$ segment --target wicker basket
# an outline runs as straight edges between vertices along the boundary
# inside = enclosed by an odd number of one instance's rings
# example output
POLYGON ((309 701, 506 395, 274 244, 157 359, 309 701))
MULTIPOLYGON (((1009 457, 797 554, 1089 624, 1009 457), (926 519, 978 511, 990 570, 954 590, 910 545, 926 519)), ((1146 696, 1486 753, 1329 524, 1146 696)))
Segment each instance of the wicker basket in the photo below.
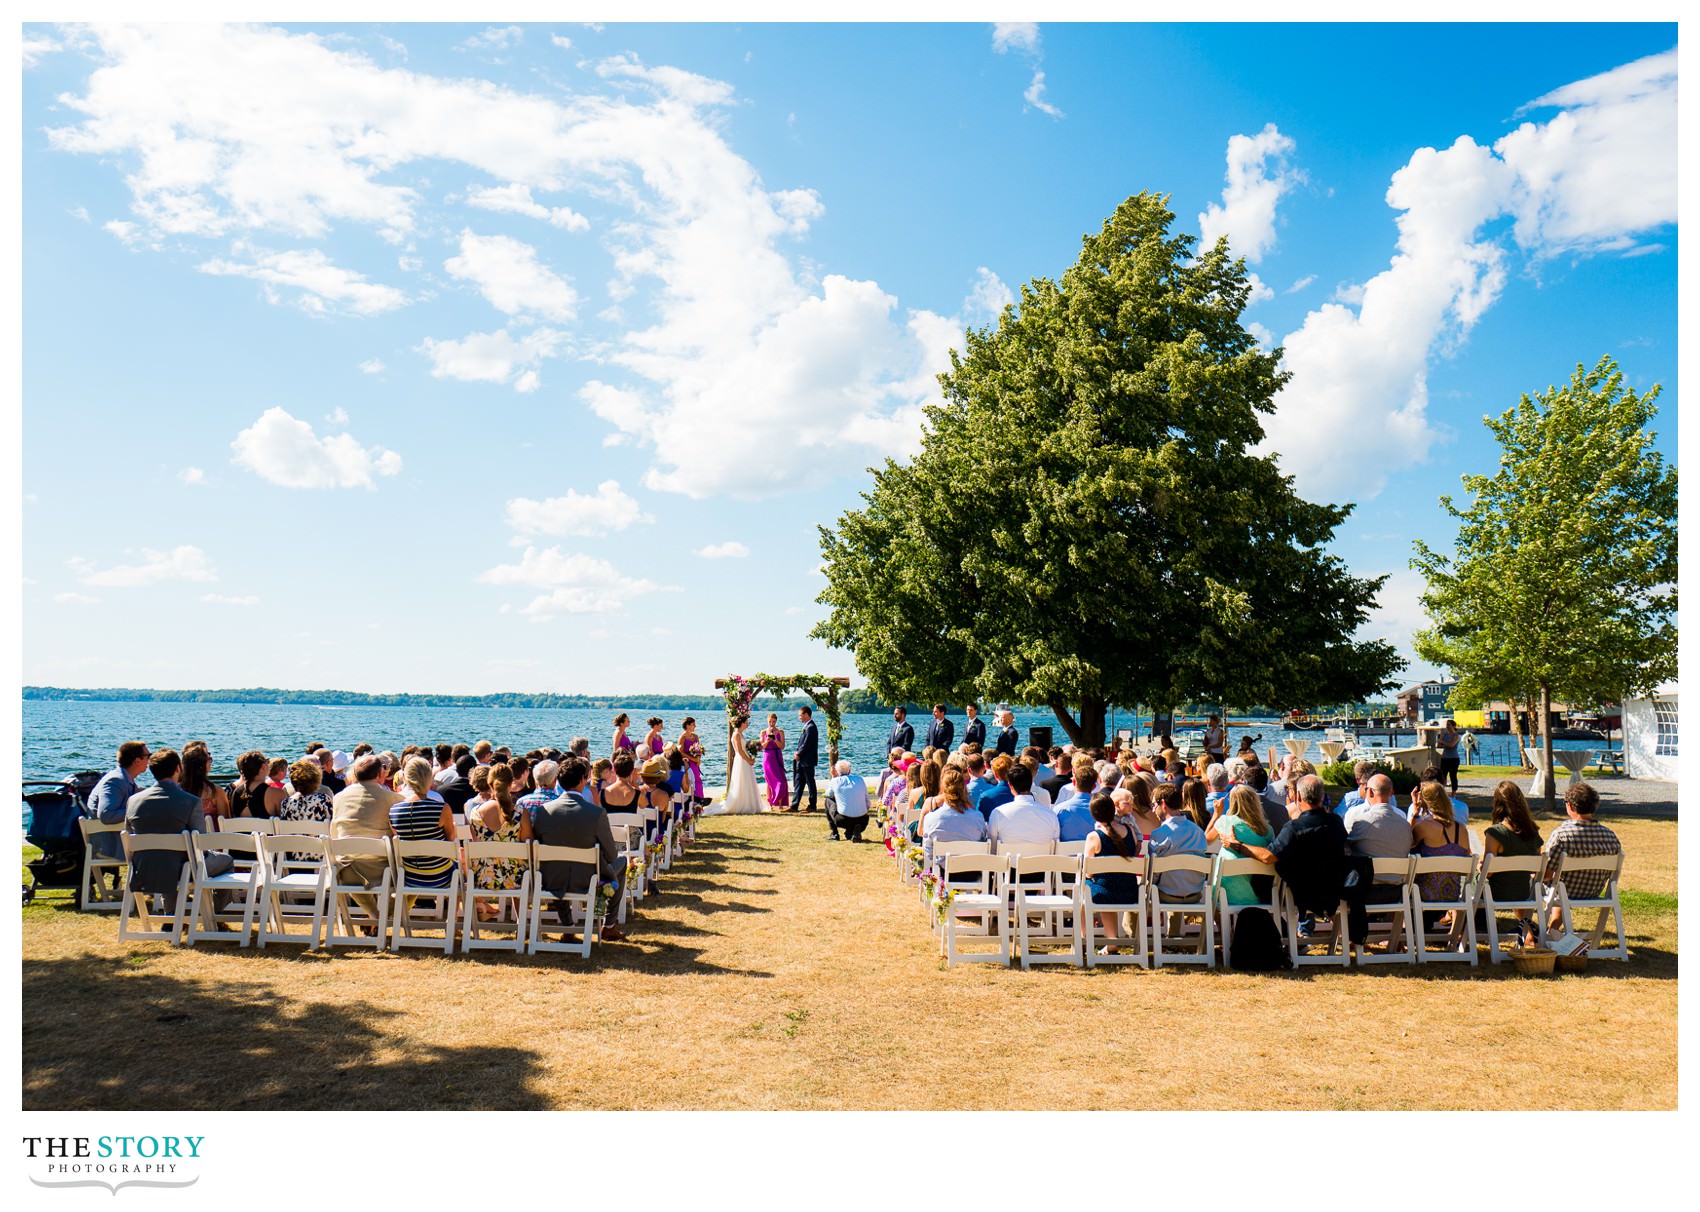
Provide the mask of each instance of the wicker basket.
POLYGON ((1561 955, 1557 957, 1556 964, 1558 971, 1566 973, 1582 973, 1587 970, 1588 958, 1585 954, 1575 956, 1561 955))
POLYGON ((1551 975, 1554 970, 1557 953, 1547 948, 1537 947, 1514 949, 1509 952, 1519 975, 1551 975))

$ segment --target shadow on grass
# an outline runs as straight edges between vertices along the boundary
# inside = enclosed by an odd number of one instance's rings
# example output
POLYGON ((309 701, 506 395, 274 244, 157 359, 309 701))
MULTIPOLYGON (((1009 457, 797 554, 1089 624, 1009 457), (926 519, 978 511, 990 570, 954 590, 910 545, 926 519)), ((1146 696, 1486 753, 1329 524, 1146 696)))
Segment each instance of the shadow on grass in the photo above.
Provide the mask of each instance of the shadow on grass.
POLYGON ((540 1054, 520 1047, 491 1045, 459 1047, 415 1043, 386 1033, 383 1024, 402 1012, 362 1003, 335 1005, 287 997, 264 985, 237 980, 197 981, 138 970, 129 960, 87 954, 50 960, 25 960, 22 967, 23 1108, 40 1110, 223 1109, 541 1109, 550 1105, 539 1088, 543 1075, 540 1054))

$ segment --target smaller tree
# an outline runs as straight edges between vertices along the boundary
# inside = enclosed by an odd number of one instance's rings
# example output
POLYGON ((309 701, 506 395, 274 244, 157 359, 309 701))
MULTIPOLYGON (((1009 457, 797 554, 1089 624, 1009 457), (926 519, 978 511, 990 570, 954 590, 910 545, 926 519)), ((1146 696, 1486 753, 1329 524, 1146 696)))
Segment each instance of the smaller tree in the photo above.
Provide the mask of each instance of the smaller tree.
POLYGON ((1495 475, 1462 477, 1473 502, 1461 511, 1447 495, 1440 502, 1461 524, 1452 557, 1441 556, 1419 540, 1412 565, 1429 579, 1423 602, 1434 624, 1414 638, 1418 655, 1451 669, 1476 694, 1515 700, 1532 688, 1538 698, 1547 811, 1554 807, 1550 715, 1553 698, 1613 699, 1647 691, 1676 674, 1677 472, 1665 465, 1649 428, 1660 387, 1639 394, 1624 386, 1622 373, 1608 356, 1590 371, 1579 364, 1569 383, 1521 401, 1497 419, 1483 418, 1503 451, 1495 475))

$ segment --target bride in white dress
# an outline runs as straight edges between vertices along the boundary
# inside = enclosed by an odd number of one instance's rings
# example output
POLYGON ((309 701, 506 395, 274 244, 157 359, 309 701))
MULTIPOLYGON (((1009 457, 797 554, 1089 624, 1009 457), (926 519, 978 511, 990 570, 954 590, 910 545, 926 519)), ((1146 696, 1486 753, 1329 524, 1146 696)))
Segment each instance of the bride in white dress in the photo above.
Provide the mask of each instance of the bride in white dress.
POLYGON ((725 798, 705 809, 705 814, 754 814, 762 811, 763 807, 757 791, 754 767, 746 746, 744 734, 749 722, 748 715, 739 715, 729 732, 728 788, 725 798))

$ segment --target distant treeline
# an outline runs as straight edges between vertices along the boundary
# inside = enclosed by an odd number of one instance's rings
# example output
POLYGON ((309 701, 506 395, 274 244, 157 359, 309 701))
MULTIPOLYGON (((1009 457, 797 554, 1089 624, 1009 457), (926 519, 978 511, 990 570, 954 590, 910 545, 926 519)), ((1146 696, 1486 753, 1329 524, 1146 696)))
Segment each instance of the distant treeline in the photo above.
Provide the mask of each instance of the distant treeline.
MULTIPOLYGON (((637 706, 675 712, 709 712, 724 709, 722 695, 633 695, 624 697, 511 692, 476 695, 410 694, 368 694, 339 690, 288 690, 260 687, 235 689, 183 690, 116 688, 81 689, 26 685, 21 693, 24 700, 53 701, 164 702, 231 704, 461 708, 599 709, 616 710, 637 706)), ((840 709, 843 714, 888 714, 899 704, 913 717, 930 713, 930 704, 888 702, 866 689, 848 689, 840 692, 840 709)), ((1322 709, 1325 714, 1375 714, 1393 712, 1393 704, 1356 704, 1322 709)), ((1176 714, 1191 718, 1203 718, 1221 706, 1196 702, 1176 709, 1176 714)), ((1284 713, 1264 706, 1231 707, 1228 714, 1274 717, 1284 713)), ((779 701, 761 695, 751 705, 762 710, 773 710, 779 701)), ((1044 709, 1012 705, 1023 714, 1044 709)), ((788 701, 793 705, 804 700, 799 694, 788 701)), ((960 714, 960 706, 952 705, 951 714, 960 714)))

